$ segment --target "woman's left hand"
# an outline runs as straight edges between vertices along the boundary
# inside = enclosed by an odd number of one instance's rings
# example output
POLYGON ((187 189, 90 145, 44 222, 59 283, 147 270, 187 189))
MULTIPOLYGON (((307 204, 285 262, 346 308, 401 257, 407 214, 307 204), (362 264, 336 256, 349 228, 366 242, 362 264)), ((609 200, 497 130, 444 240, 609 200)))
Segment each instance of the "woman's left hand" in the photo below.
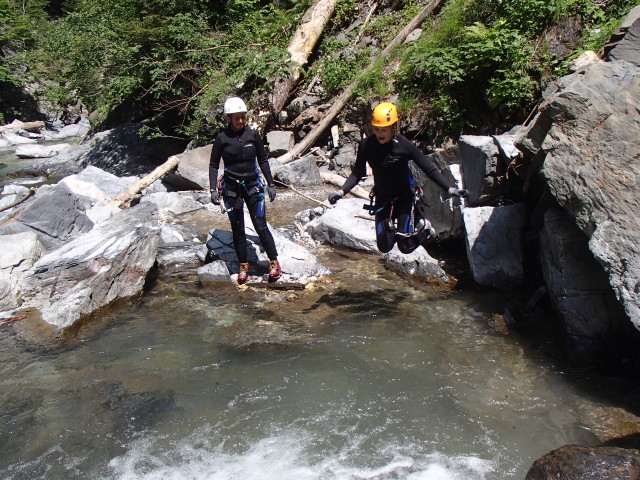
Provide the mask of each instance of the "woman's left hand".
POLYGON ((272 202, 275 200, 276 196, 276 189, 274 185, 269 185, 268 188, 268 193, 270 201, 272 202))

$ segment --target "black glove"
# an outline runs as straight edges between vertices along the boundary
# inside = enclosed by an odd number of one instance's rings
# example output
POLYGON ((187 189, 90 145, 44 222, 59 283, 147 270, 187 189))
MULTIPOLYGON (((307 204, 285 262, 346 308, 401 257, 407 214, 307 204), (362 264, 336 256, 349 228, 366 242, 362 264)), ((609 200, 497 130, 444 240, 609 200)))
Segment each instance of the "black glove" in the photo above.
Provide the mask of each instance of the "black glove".
POLYGON ((215 205, 220 205, 220 200, 219 195, 217 189, 212 189, 210 190, 211 196, 211 202, 215 205))
POLYGON ((274 185, 269 185, 268 188, 268 195, 271 202, 272 202, 275 200, 276 196, 276 189, 274 185))
POLYGON ((344 196, 338 191, 334 191, 336 192, 332 192, 328 197, 328 202, 333 205, 344 196))
POLYGON ((464 198, 468 197, 469 191, 466 189, 460 189, 453 187, 451 187, 448 191, 449 195, 452 196, 464 198))

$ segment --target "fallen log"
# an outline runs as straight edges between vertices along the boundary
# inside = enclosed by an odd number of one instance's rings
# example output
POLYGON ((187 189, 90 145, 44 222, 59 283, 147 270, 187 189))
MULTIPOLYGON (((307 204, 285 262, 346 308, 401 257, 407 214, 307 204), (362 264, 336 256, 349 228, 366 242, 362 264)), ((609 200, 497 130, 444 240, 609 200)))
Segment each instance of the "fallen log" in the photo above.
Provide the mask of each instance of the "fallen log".
MULTIPOLYGON (((320 173, 322 178, 324 182, 340 187, 343 185, 346 179, 339 175, 331 172, 321 171, 320 173)), ((369 199, 369 193, 364 188, 359 186, 355 186, 349 193, 357 197, 365 199, 369 199)))
POLYGON ((22 122, 18 120, 14 120, 11 124, 0 126, 0 134, 7 130, 13 130, 20 129, 28 131, 39 131, 45 128, 45 123, 42 121, 26 122, 22 122))
POLYGON ((299 79, 302 67, 307 64, 309 57, 313 51, 336 7, 338 0, 315 0, 307 10, 290 41, 288 48, 293 64, 290 74, 285 78, 276 80, 271 99, 271 106, 273 113, 277 115, 282 109, 293 88, 299 79))
POLYGON ((336 99, 331 107, 325 114, 324 118, 291 150, 276 159, 282 164, 286 164, 294 160, 307 151, 333 121, 351 97, 361 77, 369 71, 379 61, 388 57, 393 49, 404 41, 408 35, 420 25, 428 15, 441 5, 445 0, 432 0, 414 17, 410 23, 401 30, 380 54, 380 55, 370 62, 367 68, 362 71, 351 84, 348 85, 344 90, 336 99))
POLYGON ((180 157, 173 155, 164 163, 153 170, 153 171, 134 183, 128 188, 119 194, 110 201, 111 204, 120 207, 136 196, 142 190, 176 167, 180 161, 180 157))

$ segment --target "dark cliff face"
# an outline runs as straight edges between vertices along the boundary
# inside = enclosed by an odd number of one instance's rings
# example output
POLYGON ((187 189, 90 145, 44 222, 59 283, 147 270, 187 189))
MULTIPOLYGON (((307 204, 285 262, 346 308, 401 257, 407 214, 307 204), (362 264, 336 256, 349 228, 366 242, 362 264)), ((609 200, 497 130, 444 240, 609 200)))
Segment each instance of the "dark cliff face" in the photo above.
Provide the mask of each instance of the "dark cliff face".
POLYGON ((602 344, 613 336, 637 335, 638 331, 629 331, 630 324, 640 330, 640 297, 638 293, 640 274, 640 125, 636 106, 640 104, 640 69, 627 61, 596 62, 580 71, 562 78, 548 88, 537 116, 522 136, 519 145, 533 165, 535 159, 542 161, 540 170, 547 191, 577 229, 574 235, 559 237, 558 215, 552 220, 557 227, 551 228, 549 212, 544 213, 543 244, 547 253, 547 283, 569 335, 602 344), (593 276, 583 271, 584 263, 569 244, 581 240, 592 256, 593 276), (609 292, 599 282, 586 281, 597 277, 598 269, 604 270, 610 286, 609 292))

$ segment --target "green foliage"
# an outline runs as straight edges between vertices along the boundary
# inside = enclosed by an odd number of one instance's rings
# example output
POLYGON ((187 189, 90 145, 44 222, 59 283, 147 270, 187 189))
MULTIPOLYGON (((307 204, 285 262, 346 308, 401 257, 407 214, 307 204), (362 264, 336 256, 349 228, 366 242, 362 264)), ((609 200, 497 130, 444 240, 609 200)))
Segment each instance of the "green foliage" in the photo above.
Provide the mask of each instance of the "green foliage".
POLYGON ((356 0, 338 0, 335 9, 333 22, 334 28, 338 28, 349 24, 352 20, 357 12, 359 8, 359 2, 356 0))

